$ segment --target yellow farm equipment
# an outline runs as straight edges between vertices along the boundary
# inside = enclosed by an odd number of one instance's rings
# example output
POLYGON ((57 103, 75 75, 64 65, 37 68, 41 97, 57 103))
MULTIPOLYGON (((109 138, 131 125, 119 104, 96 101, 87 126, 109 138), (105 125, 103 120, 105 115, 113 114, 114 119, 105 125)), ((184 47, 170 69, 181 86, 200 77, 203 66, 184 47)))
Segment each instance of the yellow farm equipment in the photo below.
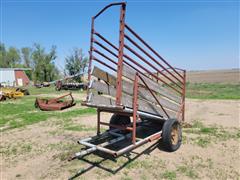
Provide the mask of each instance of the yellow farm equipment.
POLYGON ((12 98, 16 99, 15 98, 23 97, 25 95, 29 95, 29 93, 27 89, 18 88, 12 87, 1 87, 0 90, 1 98, 0 98, 2 101, 7 99, 6 98, 12 99, 12 98))

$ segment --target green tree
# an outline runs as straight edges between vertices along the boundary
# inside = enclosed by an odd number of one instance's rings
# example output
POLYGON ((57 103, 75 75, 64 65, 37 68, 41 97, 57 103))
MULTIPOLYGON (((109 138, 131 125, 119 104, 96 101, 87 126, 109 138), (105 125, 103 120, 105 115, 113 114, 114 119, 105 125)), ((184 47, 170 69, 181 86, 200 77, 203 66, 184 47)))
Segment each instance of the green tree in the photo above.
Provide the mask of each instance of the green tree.
POLYGON ((18 66, 21 62, 19 50, 18 49, 14 47, 9 47, 11 48, 6 49, 5 45, 2 43, 0 43, 0 67, 5 68, 14 67, 18 66))
POLYGON ((34 80, 43 82, 44 81, 48 81, 46 82, 52 81, 56 78, 57 78, 59 73, 54 63, 55 60, 57 56, 56 55, 56 46, 52 46, 52 47, 49 53, 46 53, 44 48, 41 47, 40 44, 34 44, 34 46, 32 54, 33 66, 33 70, 34 80))
POLYGON ((0 67, 2 68, 7 67, 6 60, 6 54, 7 54, 5 46, 3 43, 0 43, 0 67))
POLYGON ((15 66, 21 63, 20 54, 18 49, 14 47, 9 47, 8 52, 7 50, 7 54, 6 61, 7 67, 13 67, 11 68, 17 67, 15 66))
POLYGON ((27 47, 22 47, 24 48, 21 48, 22 57, 23 59, 23 63, 25 67, 30 67, 31 63, 31 48, 27 47))
MULTIPOLYGON (((69 56, 65 58, 66 64, 65 62, 65 67, 68 75, 74 75, 80 73, 85 73, 88 61, 88 58, 84 56, 83 52, 82 54, 82 49, 75 48, 73 51, 73 53, 69 56)), ((81 81, 81 77, 77 77, 75 78, 77 81, 81 81)))

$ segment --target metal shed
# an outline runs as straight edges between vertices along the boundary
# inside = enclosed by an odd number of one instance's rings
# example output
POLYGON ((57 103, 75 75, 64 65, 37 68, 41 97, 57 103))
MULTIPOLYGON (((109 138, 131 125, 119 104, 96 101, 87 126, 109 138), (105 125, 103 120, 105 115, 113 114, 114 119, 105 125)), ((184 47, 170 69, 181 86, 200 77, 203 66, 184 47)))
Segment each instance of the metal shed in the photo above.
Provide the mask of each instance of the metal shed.
POLYGON ((30 81, 28 77, 25 72, 25 70, 32 70, 29 68, 0 68, 0 82, 2 85, 9 86, 24 86, 28 85, 30 81))

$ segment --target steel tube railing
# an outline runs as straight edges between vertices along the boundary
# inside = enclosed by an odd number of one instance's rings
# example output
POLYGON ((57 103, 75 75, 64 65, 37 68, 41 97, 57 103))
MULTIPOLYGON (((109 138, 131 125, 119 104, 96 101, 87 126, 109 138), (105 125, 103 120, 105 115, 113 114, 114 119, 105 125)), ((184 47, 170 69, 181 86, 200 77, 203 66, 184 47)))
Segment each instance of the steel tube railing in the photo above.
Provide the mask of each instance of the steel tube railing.
POLYGON ((93 60, 94 60, 102 64, 103 65, 104 65, 114 71, 116 71, 118 70, 109 65, 105 63, 97 58, 93 56, 93 60))
MULTIPOLYGON (((178 82, 182 83, 182 81, 169 71, 168 70, 167 68, 166 68, 154 58, 147 52, 142 48, 135 42, 127 35, 125 33, 125 39, 126 37, 129 42, 130 42, 134 45, 146 55, 151 59, 157 64, 171 75, 177 80, 178 80, 178 82)), ((159 72, 158 68, 157 71, 159 72)))
POLYGON ((93 51, 98 54, 105 58, 114 64, 117 65, 117 62, 116 62, 112 59, 107 56, 101 52, 94 48, 93 51))
POLYGON ((130 51, 132 53, 142 60, 144 62, 150 66, 150 67, 154 69, 166 78, 177 86, 182 89, 182 87, 178 85, 178 84, 163 73, 160 71, 153 65, 145 59, 135 51, 127 45, 124 45, 124 47, 130 51))
POLYGON ((96 40, 94 40, 95 45, 96 44, 108 52, 114 56, 118 58, 118 55, 113 52, 105 46, 101 44, 101 43, 96 40))
POLYGON ((180 75, 168 62, 157 53, 154 49, 149 46, 151 45, 149 45, 136 33, 126 24, 125 25, 126 29, 130 31, 136 38, 137 36, 137 40, 138 39, 147 47, 158 57, 167 65, 172 69, 176 72, 174 73, 176 73, 182 78, 184 77, 180 75))
POLYGON ((118 51, 118 48, 110 42, 104 37, 99 33, 98 32, 94 32, 95 36, 96 35, 101 39, 112 47, 116 50, 118 51))
POLYGON ((125 57, 129 60, 133 62, 134 64, 138 65, 138 66, 149 74, 156 78, 157 79, 165 84, 169 87, 176 91, 177 92, 181 94, 182 94, 181 91, 180 91, 174 87, 165 82, 164 80, 158 77, 154 74, 148 70, 140 64, 138 63, 127 55, 125 53, 124 56, 125 57))

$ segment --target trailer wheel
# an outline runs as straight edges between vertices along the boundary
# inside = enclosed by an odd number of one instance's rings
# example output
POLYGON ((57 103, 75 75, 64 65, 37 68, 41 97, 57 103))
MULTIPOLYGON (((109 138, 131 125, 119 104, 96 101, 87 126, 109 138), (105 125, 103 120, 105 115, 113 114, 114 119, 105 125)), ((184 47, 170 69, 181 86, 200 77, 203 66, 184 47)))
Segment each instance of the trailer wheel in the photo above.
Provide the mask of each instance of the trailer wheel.
MULTIPOLYGON (((128 116, 121 115, 117 114, 113 114, 110 120, 110 124, 119 125, 126 125, 131 123, 130 117, 128 116)), ((109 127, 110 130, 116 129, 113 127, 109 127)))
POLYGON ((168 119, 170 120, 166 120, 163 126, 162 131, 162 139, 164 150, 168 151, 169 152, 173 152, 177 150, 181 145, 182 139, 182 131, 180 123, 175 119, 168 119))

